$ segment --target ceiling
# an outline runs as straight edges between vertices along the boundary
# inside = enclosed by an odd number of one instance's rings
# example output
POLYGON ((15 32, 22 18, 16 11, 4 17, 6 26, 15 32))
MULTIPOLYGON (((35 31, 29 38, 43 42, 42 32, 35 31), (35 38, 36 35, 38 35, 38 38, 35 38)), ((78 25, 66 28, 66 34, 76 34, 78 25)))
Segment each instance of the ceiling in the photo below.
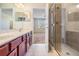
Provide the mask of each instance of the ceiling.
POLYGON ((24 3, 24 6, 35 7, 46 7, 46 4, 44 3, 24 3))
POLYGON ((14 8, 17 10, 15 11, 32 11, 32 8, 46 8, 46 3, 0 3, 0 7, 3 7, 14 8))

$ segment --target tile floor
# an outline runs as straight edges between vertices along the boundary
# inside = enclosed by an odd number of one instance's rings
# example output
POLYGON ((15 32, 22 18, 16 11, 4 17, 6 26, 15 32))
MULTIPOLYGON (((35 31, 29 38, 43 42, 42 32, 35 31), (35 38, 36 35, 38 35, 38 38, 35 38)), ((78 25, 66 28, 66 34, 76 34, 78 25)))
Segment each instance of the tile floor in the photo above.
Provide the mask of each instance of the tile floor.
POLYGON ((45 33, 34 33, 34 44, 45 43, 45 33))
MULTIPOLYGON (((60 56, 58 54, 52 46, 52 49, 49 53, 48 50, 48 45, 46 44, 32 44, 32 45, 29 49, 27 53, 26 52, 25 56, 60 56)), ((67 45, 65 44, 63 44, 62 47, 62 52, 61 56, 79 56, 79 52, 73 49, 67 45)))
POLYGON ((52 50, 47 54, 50 56, 59 56, 55 49, 52 47, 52 50))
POLYGON ((48 45, 46 44, 33 44, 25 55, 26 56, 58 56, 57 52, 53 49, 52 51, 48 52, 48 45))
MULTIPOLYGON (((79 56, 79 51, 76 50, 70 47, 69 45, 62 43, 61 50, 62 48, 61 52, 62 50, 61 56, 79 56)), ((49 54, 52 56, 58 56, 58 54, 52 46, 52 49, 49 54)))
POLYGON ((32 44, 32 45, 26 54, 26 56, 48 56, 48 45, 46 44, 32 44))
POLYGON ((70 47, 69 45, 65 44, 62 43, 62 54, 60 55, 65 56, 79 56, 79 51, 76 50, 70 47))

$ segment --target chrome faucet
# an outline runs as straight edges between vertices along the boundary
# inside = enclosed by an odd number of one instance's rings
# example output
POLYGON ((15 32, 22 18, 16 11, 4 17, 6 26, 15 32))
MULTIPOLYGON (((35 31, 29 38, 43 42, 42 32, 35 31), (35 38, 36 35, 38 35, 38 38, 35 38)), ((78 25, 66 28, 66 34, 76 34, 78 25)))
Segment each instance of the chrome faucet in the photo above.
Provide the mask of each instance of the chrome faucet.
POLYGON ((20 33, 22 30, 22 28, 20 28, 19 31, 20 33))

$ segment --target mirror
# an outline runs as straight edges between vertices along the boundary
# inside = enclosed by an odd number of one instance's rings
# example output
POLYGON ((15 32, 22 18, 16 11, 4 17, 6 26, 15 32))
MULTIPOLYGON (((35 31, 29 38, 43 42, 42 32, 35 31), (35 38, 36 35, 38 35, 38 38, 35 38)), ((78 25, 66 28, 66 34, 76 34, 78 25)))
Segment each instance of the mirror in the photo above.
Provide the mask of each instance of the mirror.
POLYGON ((1 9, 0 14, 1 12, 0 21, 0 31, 3 32, 1 31, 12 30, 13 28, 13 9, 11 8, 1 8, 0 11, 1 9))
POLYGON ((28 13, 22 12, 16 12, 16 16, 15 14, 16 18, 15 16, 16 19, 14 20, 19 21, 29 21, 30 19, 30 13, 26 12, 28 13))

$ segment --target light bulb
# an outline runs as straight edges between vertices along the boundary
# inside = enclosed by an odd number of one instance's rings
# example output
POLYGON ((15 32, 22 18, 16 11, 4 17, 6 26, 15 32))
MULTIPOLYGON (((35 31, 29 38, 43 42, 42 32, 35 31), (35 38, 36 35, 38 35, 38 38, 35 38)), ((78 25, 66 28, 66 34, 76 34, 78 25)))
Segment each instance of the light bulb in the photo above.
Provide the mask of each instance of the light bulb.
POLYGON ((75 6, 77 7, 75 8, 79 8, 79 4, 75 6))

